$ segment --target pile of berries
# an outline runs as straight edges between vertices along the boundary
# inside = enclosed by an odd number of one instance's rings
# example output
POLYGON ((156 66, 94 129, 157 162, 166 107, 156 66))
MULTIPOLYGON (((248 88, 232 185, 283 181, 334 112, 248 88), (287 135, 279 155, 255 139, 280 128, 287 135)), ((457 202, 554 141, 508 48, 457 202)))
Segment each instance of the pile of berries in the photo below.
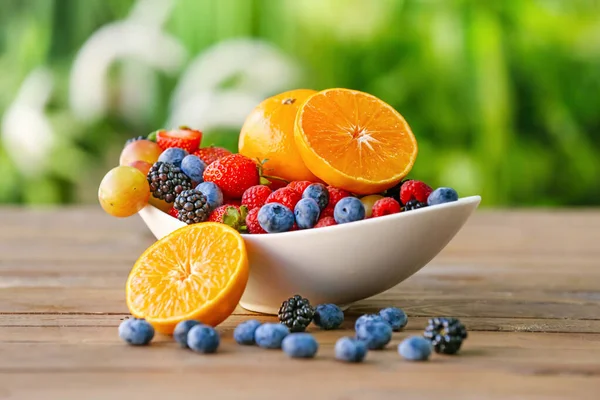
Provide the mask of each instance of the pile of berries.
POLYGON ((278 233, 330 226, 399 213, 458 200, 458 193, 453 189, 444 187, 434 190, 423 182, 416 180, 405 180, 384 192, 359 197, 345 190, 318 182, 300 181, 287 182, 262 176, 262 164, 241 154, 233 154, 224 148, 214 147, 201 147, 202 132, 184 127, 175 130, 161 130, 154 132, 147 137, 138 137, 130 139, 123 150, 117 173, 107 174, 100 187, 99 196, 106 211, 116 216, 126 216, 135 214, 149 202, 170 215, 188 224, 210 221, 224 223, 243 233, 257 234, 278 233), (142 175, 147 179, 148 187, 141 183, 142 175))
MULTIPOLYGON (((313 335, 304 332, 311 322, 324 330, 338 329, 344 321, 344 312, 335 304, 321 304, 313 308, 309 300, 299 295, 295 295, 283 302, 279 311, 279 323, 262 323, 253 319, 240 323, 233 332, 233 338, 239 345, 254 345, 266 349, 281 349, 291 358, 314 358, 319 348, 319 344, 313 335)), ((336 360, 354 363, 363 361, 368 351, 384 349, 392 339, 392 334, 403 329, 409 320, 403 310, 393 307, 381 309, 378 314, 364 314, 355 321, 355 337, 342 337, 336 342, 334 350, 336 360)), ((431 318, 422 336, 411 336, 403 340, 398 346, 398 353, 405 359, 411 361, 427 361, 433 352, 452 355, 457 353, 467 336, 466 327, 456 318, 431 318)), ((183 348, 188 348, 199 353, 215 353, 219 347, 220 339, 218 332, 213 328, 195 320, 184 320, 176 325, 173 335, 174 340, 183 348)), ((154 337, 154 328, 144 319, 131 318, 124 321, 119 327, 119 336, 126 342, 132 345, 148 345, 154 337)))

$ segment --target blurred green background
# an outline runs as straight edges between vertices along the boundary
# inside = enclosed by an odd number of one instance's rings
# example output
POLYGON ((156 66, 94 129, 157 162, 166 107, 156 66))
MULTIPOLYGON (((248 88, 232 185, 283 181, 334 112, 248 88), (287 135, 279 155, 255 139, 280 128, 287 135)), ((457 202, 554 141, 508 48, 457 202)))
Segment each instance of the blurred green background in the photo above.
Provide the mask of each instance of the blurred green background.
POLYGON ((600 205, 600 2, 591 0, 416 1, 398 0, 1 0, 0 5, 0 115, 2 119, 0 149, 0 203, 47 204, 96 202, 97 185, 105 171, 117 164, 119 151, 126 138, 182 123, 203 129, 209 142, 235 150, 237 134, 247 112, 264 97, 293 88, 346 87, 370 92, 391 104, 404 115, 419 140, 420 154, 411 176, 438 185, 454 186, 461 195, 482 194, 485 206, 521 206, 600 205))

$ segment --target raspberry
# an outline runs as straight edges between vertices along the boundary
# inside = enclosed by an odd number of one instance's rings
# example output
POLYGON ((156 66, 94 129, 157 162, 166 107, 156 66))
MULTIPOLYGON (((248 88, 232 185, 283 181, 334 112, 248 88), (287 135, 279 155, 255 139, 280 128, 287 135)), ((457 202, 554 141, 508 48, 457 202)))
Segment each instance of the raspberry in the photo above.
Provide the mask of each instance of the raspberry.
POLYGON ((312 184, 312 182, 308 181, 291 181, 287 186, 302 195, 304 191, 308 186, 312 184))
POLYGON ((251 209, 246 217, 246 223, 247 229, 250 234, 265 234, 267 233, 260 225, 257 218, 260 208, 251 209))
POLYGON ((295 206, 302 198, 301 194, 292 189, 288 187, 283 187, 285 188, 278 189, 269 195, 267 199, 266 198, 266 203, 271 203, 275 202, 283 205, 293 212, 295 206))
POLYGON ((324 216, 326 217, 321 217, 317 223, 314 227, 314 228, 318 228, 328 226, 337 225, 337 224, 335 220, 332 216, 324 216))
POLYGON ((255 208, 259 208, 263 206, 268 198, 272 191, 268 186, 262 185, 257 185, 249 188, 242 194, 241 204, 247 206, 249 210, 253 210, 255 208))
POLYGON ((375 202, 372 208, 372 217, 378 217, 391 214, 399 213, 401 210, 401 206, 397 201, 390 197, 386 197, 378 200, 375 202))
POLYGON ((329 202, 327 206, 321 213, 321 217, 329 216, 333 217, 334 210, 335 206, 342 198, 351 196, 351 194, 345 190, 337 188, 330 186, 327 187, 329 194, 329 202))
POLYGON ((174 208, 176 207, 171 207, 171 208, 168 213, 171 216, 175 218, 178 218, 178 210, 174 208))
POLYGON ((402 204, 406 204, 412 200, 416 200, 421 203, 426 203, 429 195, 433 192, 432 188, 423 182, 415 180, 409 180, 404 183, 401 187, 400 192, 400 200, 402 204))

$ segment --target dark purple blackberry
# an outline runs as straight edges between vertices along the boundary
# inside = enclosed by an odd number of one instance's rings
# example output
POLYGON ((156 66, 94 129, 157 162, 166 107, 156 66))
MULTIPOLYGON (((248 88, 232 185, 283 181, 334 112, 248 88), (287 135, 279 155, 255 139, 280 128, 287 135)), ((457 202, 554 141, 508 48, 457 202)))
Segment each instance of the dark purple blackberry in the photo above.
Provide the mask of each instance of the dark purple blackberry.
POLYGON ((280 323, 288 327, 291 332, 300 332, 305 331, 306 327, 310 324, 314 316, 314 310, 308 299, 303 298, 299 295, 295 295, 282 303, 278 313, 280 323))
POLYGON ((389 189, 388 189, 383 193, 384 197, 391 197, 398 201, 400 203, 401 203, 400 198, 400 191, 403 184, 410 180, 411 179, 405 179, 393 187, 389 189))
POLYGON ((144 140, 147 138, 143 136, 139 136, 131 138, 126 141, 125 145, 127 145, 133 142, 140 140, 144 140))
POLYGON ((150 186, 150 190, 154 197, 163 200, 168 203, 173 203, 178 195, 182 193, 183 191, 192 189, 192 182, 179 168, 172 164, 158 161, 154 164, 149 171, 147 177, 150 186))
POLYGON ((199 223, 207 220, 210 213, 210 207, 204 194, 197 190, 192 189, 183 191, 176 199, 174 203, 174 207, 178 212, 178 219, 187 224, 199 223))
POLYGON ((432 318, 429 321, 424 333, 424 337, 429 340, 430 340, 434 349, 437 353, 450 354, 454 354, 458 352, 463 342, 467 337, 467 331, 464 325, 456 318, 432 318))
POLYGON ((420 208, 427 207, 427 203, 421 202, 415 199, 409 201, 403 206, 402 211, 406 211, 415 210, 420 208))

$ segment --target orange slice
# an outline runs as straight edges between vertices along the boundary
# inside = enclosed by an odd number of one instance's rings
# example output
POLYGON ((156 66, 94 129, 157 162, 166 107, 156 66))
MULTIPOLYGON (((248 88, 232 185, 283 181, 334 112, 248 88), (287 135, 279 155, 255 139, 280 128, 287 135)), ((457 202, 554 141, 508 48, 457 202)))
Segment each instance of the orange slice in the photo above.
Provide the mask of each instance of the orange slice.
POLYGON ((347 89, 329 89, 317 93, 307 99, 297 114, 295 124, 295 140, 302 159, 311 172, 330 185, 359 194, 370 194, 380 192, 393 186, 399 182, 410 172, 417 155, 417 142, 405 119, 389 105, 376 97, 366 93, 347 89))
POLYGON ((207 222, 184 227, 159 240, 146 250, 134 265, 126 284, 126 298, 128 307, 132 315, 138 318, 145 318, 159 332, 171 335, 177 322, 188 319, 196 319, 207 325, 216 326, 228 317, 235 309, 245 289, 249 273, 247 254, 244 242, 240 234, 225 224, 207 222))

